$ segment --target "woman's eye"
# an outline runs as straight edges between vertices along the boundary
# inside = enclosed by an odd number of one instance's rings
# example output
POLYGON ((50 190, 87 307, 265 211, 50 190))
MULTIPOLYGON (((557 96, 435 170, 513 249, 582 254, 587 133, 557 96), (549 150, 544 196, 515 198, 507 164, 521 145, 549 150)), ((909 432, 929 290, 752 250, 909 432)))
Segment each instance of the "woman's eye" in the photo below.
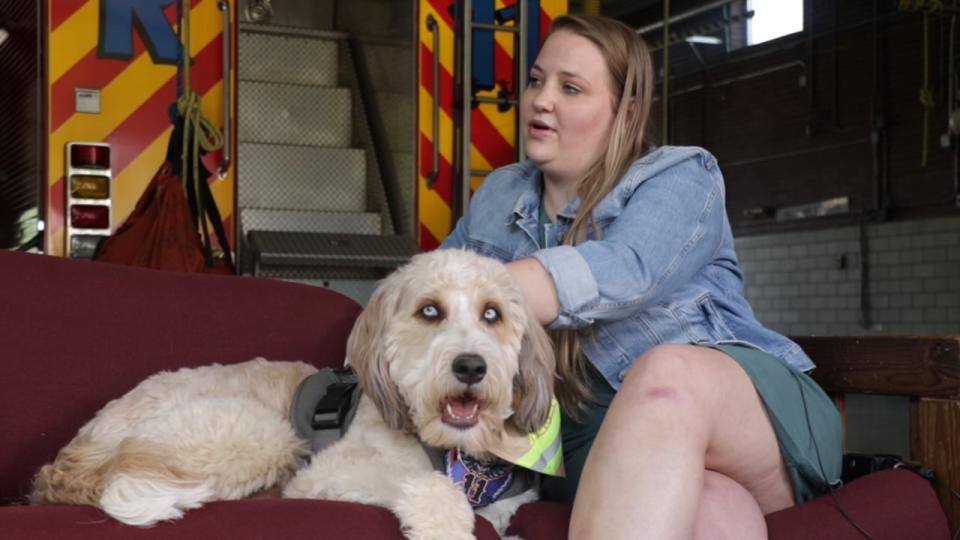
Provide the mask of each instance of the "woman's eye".
POLYGON ((419 312, 421 316, 429 320, 433 320, 440 317, 440 312, 437 306, 432 304, 428 304, 420 308, 419 312))
POLYGON ((563 89, 565 93, 570 94, 578 94, 582 91, 577 87, 576 86, 569 84, 564 84, 563 89))
POLYGON ((531 75, 528 80, 528 87, 532 87, 539 86, 541 81, 540 80, 537 76, 533 76, 531 75))
POLYGON ((500 320, 500 313, 497 309, 493 308, 487 308, 483 314, 483 318, 486 322, 491 323, 496 322, 500 320))

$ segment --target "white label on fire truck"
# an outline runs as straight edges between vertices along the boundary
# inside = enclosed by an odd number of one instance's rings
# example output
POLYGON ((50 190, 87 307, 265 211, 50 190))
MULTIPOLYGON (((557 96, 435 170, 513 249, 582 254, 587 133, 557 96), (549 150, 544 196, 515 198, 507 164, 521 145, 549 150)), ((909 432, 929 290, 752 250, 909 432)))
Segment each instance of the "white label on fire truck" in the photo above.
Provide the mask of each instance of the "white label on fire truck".
POLYGON ((99 89, 95 89, 75 88, 75 94, 76 112, 98 114, 101 112, 101 93, 99 89))

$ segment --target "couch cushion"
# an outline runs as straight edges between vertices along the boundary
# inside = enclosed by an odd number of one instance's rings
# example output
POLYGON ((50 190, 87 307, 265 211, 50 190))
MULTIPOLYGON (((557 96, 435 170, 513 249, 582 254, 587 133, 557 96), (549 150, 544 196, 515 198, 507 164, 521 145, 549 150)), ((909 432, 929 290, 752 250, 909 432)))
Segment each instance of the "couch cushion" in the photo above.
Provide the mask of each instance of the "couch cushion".
MULTIPOLYGON (((926 480, 911 472, 903 470, 888 470, 869 475, 852 482, 836 493, 844 511, 859 525, 874 537, 892 540, 949 540, 949 534, 946 519, 932 488, 926 480)), ((832 497, 827 495, 807 503, 771 514, 766 517, 769 539, 774 540, 806 540, 816 538, 835 540, 861 540, 865 537, 851 526, 839 512, 832 497)), ((514 519, 508 532, 528 540, 546 540, 566 537, 570 511, 570 506, 556 503, 537 502, 521 507, 514 519)))
MULTIPOLYGON (((121 524, 92 507, 61 505, 39 506, 17 506, 0 508, 0 519, 4 537, 22 540, 76 539, 121 540, 156 540, 160 539, 183 540, 232 540, 244 538, 263 540, 289 540, 303 538, 334 538, 340 540, 403 540, 398 521, 391 512, 383 508, 358 504, 327 501, 283 499, 253 499, 249 500, 215 502, 190 512, 182 519, 158 524, 151 528, 140 528, 121 524)), ((479 517, 476 522, 475 531, 478 540, 498 540, 499 536, 489 522, 479 517)))
POLYGON ((899 469, 890 469, 867 475, 852 482, 838 491, 836 500, 827 494, 797 507, 780 511, 767 516, 769 538, 785 540, 819 538, 861 540, 865 537, 838 511, 837 502, 849 518, 875 538, 912 540, 922 538, 928 540, 949 539, 949 530, 944 513, 928 481, 910 471, 899 469))
POLYGON ((361 306, 332 290, 259 278, 176 273, 0 250, 0 304, 4 313, 0 333, 0 365, 4 365, 4 383, 0 398, 6 444, 0 445, 0 505, 25 496, 32 476, 43 463, 51 460, 85 422, 110 400, 119 397, 149 375, 159 371, 215 363, 236 363, 258 356, 276 360, 302 360, 319 365, 342 365, 346 339, 361 306))

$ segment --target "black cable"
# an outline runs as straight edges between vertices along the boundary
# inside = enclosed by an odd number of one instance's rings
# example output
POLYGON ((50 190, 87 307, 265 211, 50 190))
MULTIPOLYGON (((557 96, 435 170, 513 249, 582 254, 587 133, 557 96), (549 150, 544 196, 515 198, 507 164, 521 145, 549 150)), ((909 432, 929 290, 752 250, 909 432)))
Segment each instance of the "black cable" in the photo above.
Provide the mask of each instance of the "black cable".
POLYGON ((843 517, 868 540, 874 540, 873 536, 851 518, 846 512, 836 494, 836 490, 826 474, 817 442, 813 432, 803 386, 799 375, 791 371, 794 375, 796 379, 803 406, 809 434, 816 453, 818 465, 822 476, 827 485, 830 494, 835 504, 836 508, 843 517))

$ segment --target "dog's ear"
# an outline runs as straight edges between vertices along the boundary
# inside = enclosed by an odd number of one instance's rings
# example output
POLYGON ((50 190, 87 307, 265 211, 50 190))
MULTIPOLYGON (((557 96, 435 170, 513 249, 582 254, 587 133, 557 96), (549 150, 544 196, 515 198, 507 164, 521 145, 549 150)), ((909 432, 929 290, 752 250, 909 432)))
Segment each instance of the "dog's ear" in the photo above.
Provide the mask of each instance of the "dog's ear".
POLYGON ((519 360, 519 368, 514 383, 514 413, 510 420, 522 433, 536 432, 547 420, 553 396, 555 367, 555 352, 552 342, 544 329, 538 322, 532 312, 527 309, 527 322, 522 342, 519 360))
POLYGON ((389 376, 387 355, 384 346, 384 336, 389 322, 394 315, 399 294, 396 280, 389 277, 377 289, 369 302, 355 323, 347 342, 347 355, 350 363, 357 375, 360 386, 366 395, 370 397, 379 410, 384 421, 388 427, 399 430, 407 428, 408 421, 408 409, 401 396, 397 387, 389 376))

